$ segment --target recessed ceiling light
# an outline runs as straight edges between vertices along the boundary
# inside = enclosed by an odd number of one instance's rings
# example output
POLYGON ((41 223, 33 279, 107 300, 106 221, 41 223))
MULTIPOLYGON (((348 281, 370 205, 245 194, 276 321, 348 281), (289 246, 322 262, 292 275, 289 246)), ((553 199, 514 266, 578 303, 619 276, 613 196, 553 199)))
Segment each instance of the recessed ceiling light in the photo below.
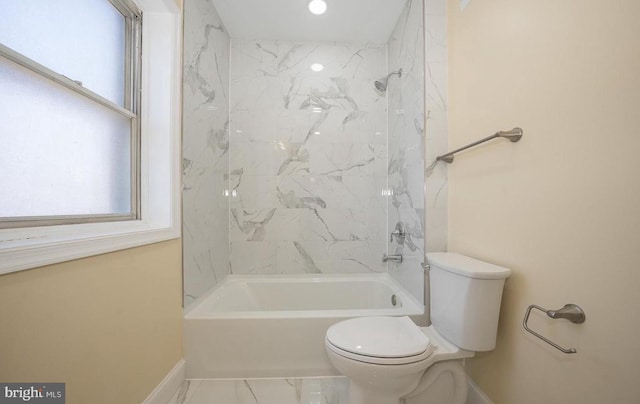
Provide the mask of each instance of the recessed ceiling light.
POLYGON ((323 70, 323 65, 318 63, 315 63, 311 65, 311 70, 315 72, 319 72, 323 70))
POLYGON ((325 13, 327 6, 326 2, 323 0, 311 0, 309 3, 308 7, 311 13, 318 15, 325 13))

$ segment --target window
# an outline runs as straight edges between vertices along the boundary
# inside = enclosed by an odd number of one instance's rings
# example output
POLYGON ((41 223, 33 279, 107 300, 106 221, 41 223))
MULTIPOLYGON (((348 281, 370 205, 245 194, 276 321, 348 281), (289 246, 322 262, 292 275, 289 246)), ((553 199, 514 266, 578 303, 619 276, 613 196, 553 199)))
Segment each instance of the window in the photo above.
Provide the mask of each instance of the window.
POLYGON ((140 122, 139 111, 141 12, 126 0, 41 1, 37 0, 3 1, 0 19, 0 122, 0 228, 9 228, 61 224, 139 219, 139 174, 140 122))
MULTIPOLYGON (((139 216, 137 220, 123 220, 39 226, 0 228, 0 274, 8 273, 50 264, 172 239, 180 237, 180 197, 181 175, 180 147, 181 73, 181 44, 182 20, 179 2, 163 0, 135 0, 144 18, 141 35, 143 52, 140 58, 140 90, 138 107, 140 124, 139 147, 139 216)), ((4 14, 6 5, 17 1, 0 2, 0 19, 4 14)), ((57 21, 56 30, 63 24, 76 22, 64 19, 57 21)), ((83 89, 90 91, 88 82, 83 82, 83 89)), ((55 3, 47 0, 41 0, 38 4, 55 3)), ((0 60, 6 59, 15 64, 10 58, 0 56, 0 60)), ((0 137, 0 150, 4 147, 0 137)), ((4 93, 4 87, 0 87, 0 93, 4 93)), ((0 195, 4 195, 4 190, 0 188, 0 195)), ((4 114, 4 110, 0 110, 0 117, 4 114)))

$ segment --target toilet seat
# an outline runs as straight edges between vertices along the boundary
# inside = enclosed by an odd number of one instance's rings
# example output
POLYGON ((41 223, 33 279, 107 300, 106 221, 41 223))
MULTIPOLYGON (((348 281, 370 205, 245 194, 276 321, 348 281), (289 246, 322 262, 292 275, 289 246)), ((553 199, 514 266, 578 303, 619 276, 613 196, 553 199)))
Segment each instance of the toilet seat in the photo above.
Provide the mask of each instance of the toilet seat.
POLYGON ((421 361, 430 356, 433 350, 430 340, 412 320, 406 317, 364 317, 347 320, 334 324, 326 331, 326 347, 341 356, 358 361, 372 364, 393 365, 407 364, 421 361))
POLYGON ((406 365, 422 361, 430 357, 434 350, 431 346, 421 354, 412 356, 392 358, 386 357, 378 357, 355 354, 341 349, 332 344, 331 342, 325 339, 325 344, 328 349, 340 356, 356 361, 370 364, 383 365, 406 365))

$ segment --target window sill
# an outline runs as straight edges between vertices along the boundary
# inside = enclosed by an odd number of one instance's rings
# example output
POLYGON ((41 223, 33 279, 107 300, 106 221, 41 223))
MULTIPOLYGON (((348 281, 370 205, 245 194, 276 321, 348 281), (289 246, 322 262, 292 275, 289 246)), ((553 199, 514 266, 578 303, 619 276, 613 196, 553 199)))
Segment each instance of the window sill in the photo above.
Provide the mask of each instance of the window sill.
POLYGON ((163 241, 180 237, 180 230, 174 226, 169 227, 154 225, 140 221, 73 225, 0 231, 0 274, 4 274, 41 266, 120 250, 163 241))

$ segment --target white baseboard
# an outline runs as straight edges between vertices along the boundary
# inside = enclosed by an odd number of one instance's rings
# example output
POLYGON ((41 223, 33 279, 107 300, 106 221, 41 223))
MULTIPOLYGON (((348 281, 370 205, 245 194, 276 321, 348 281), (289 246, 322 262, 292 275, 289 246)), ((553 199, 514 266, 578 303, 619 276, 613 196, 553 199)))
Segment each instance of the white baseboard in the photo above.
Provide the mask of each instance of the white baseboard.
POLYGON ((143 402, 142 404, 167 404, 178 390, 185 380, 186 370, 186 363, 184 359, 181 359, 143 402))
POLYGON ((492 400, 475 384, 472 379, 468 378, 468 388, 469 386, 466 404, 494 404, 492 400))

